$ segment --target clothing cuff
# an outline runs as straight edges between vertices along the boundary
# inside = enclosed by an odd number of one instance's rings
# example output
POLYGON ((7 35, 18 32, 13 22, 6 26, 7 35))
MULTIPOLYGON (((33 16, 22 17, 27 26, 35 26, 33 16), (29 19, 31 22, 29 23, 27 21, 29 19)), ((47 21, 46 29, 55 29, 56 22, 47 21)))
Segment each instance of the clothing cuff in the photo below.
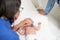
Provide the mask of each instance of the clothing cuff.
POLYGON ((49 13, 48 10, 45 10, 45 14, 48 14, 49 13))

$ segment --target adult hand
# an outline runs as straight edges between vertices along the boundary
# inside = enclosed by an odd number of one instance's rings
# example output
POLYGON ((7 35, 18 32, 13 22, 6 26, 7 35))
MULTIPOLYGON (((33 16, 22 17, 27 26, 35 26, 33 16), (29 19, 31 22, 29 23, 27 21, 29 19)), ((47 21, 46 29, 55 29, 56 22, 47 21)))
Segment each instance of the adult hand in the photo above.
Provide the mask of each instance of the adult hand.
MULTIPOLYGON (((19 24, 14 26, 13 30, 16 31, 21 27, 25 27, 26 26, 31 25, 30 21, 27 21, 31 18, 27 18, 23 20, 19 23, 19 24)), ((31 19, 31 21, 32 21, 32 20, 31 19)))
POLYGON ((38 12, 43 15, 46 15, 44 10, 42 9, 37 9, 38 12))

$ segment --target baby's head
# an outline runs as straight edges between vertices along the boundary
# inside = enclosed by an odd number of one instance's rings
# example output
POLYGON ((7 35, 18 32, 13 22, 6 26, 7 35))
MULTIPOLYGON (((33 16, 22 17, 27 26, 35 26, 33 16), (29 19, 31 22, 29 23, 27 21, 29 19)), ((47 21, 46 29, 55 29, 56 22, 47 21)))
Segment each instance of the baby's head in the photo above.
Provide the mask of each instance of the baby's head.
POLYGON ((28 18, 26 20, 26 25, 28 21, 30 23, 27 25, 32 25, 33 23, 32 19, 28 18))

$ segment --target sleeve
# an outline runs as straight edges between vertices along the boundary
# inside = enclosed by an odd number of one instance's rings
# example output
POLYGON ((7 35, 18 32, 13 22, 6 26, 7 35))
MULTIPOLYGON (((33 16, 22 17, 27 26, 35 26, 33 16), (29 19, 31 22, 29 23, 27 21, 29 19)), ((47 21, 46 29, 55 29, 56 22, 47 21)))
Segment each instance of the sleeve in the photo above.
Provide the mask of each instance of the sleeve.
POLYGON ((47 7, 46 5, 45 13, 47 14, 51 11, 54 6, 56 0, 48 0, 47 7))

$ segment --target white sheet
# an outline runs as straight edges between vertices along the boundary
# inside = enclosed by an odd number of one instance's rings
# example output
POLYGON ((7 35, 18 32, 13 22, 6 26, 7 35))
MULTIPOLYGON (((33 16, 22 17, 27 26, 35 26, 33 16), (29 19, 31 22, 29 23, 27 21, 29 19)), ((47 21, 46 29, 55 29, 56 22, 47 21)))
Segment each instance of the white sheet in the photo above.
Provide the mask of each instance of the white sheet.
POLYGON ((41 22, 42 24, 40 29, 37 33, 37 38, 38 36, 39 40, 56 40, 56 36, 55 35, 54 36, 52 32, 55 26, 54 25, 54 24, 49 21, 48 22, 48 17, 46 16, 40 15, 36 10, 31 1, 32 0, 22 0, 22 5, 24 8, 22 12, 21 12, 19 17, 18 20, 16 20, 15 24, 19 23, 20 21, 26 18, 30 18, 34 21, 34 25, 37 25, 38 22, 41 22), (52 30, 51 32, 51 28, 53 28, 52 30), (53 25, 53 26, 52 27, 52 25, 53 25), (50 28, 50 26, 51 26, 51 27, 50 28))

